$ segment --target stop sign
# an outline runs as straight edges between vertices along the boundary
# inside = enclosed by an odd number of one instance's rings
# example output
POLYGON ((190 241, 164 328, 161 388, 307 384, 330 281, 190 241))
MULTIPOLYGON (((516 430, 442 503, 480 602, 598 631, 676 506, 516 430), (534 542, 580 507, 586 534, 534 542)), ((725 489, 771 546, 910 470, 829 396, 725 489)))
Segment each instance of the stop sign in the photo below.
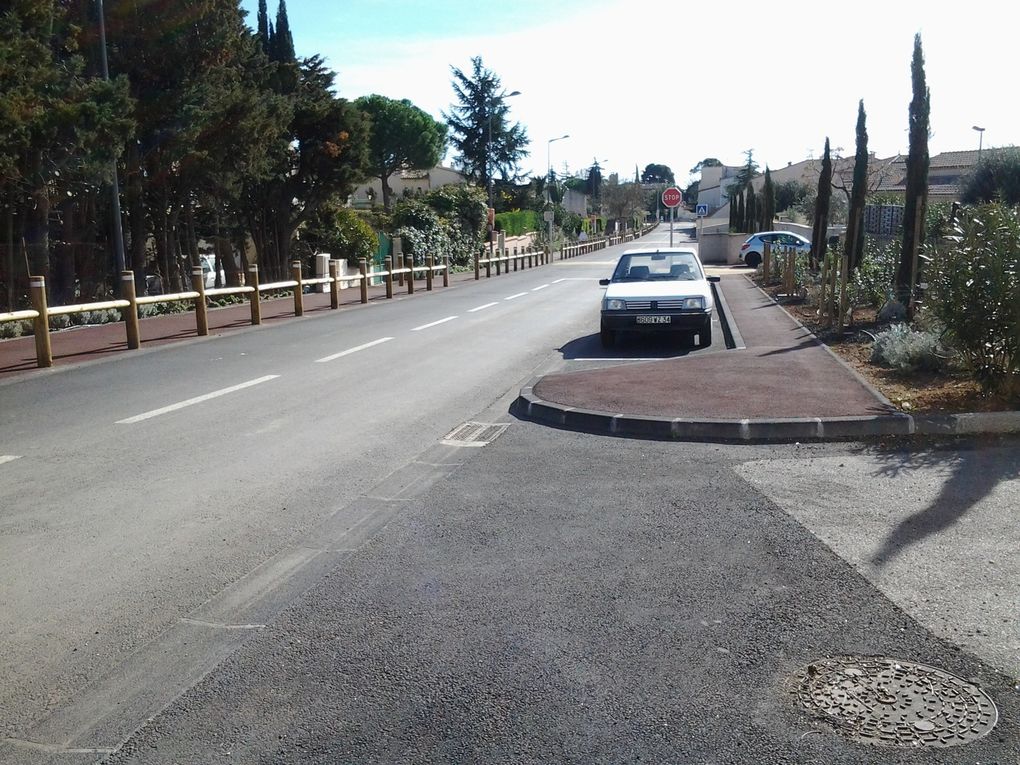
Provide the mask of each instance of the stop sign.
POLYGON ((682 201, 682 194, 679 188, 675 187, 671 187, 664 190, 661 197, 663 205, 668 208, 674 208, 679 206, 682 201))

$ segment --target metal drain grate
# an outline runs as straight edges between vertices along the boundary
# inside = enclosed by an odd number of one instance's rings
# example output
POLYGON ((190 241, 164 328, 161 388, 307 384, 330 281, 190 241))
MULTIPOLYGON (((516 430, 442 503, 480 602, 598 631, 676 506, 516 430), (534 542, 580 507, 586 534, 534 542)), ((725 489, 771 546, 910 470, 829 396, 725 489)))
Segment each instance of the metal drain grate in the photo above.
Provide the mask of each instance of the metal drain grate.
POLYGON ((482 447, 492 442, 507 430, 509 423, 489 423, 467 422, 458 426, 441 441, 444 445, 467 447, 482 447))
POLYGON ((975 685, 947 672, 925 665, 902 662, 882 657, 843 657, 818 661, 808 666, 797 690, 798 699, 805 709, 834 725, 842 732, 865 743, 897 747, 948 747, 969 743, 989 733, 997 723, 998 713, 993 700, 975 685))

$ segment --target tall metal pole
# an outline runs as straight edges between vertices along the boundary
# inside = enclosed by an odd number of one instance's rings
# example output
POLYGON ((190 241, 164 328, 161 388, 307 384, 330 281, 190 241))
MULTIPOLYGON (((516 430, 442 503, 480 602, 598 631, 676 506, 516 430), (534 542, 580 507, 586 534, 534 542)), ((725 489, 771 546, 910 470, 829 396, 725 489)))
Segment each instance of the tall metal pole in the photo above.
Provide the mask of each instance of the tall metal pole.
MULTIPOLYGON (((112 165, 112 176, 111 193, 112 199, 114 244, 115 254, 115 273, 120 274, 125 270, 125 257, 121 210, 117 160, 114 158, 112 165)), ((109 81, 109 75, 103 0, 96 0, 98 12, 101 56, 101 70, 104 81, 109 81)), ((120 287, 120 281, 115 279, 115 288, 119 293, 120 287)))
MULTIPOLYGON (((569 138, 569 133, 557 138, 549 139, 547 143, 547 170, 545 194, 547 205, 551 205, 551 185, 552 181, 551 168, 551 143, 561 140, 569 138)), ((552 248, 554 232, 554 223, 552 217, 548 222, 548 233, 550 252, 552 248)))

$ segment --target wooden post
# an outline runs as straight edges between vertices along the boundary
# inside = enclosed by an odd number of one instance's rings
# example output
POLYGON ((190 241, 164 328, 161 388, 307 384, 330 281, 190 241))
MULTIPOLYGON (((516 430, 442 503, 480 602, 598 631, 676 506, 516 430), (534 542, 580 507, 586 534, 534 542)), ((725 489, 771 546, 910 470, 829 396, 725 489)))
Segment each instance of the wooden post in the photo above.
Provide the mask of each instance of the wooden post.
POLYGON ((772 265, 771 258, 771 246, 769 242, 765 242, 763 246, 763 284, 767 287, 770 283, 771 269, 772 265))
POLYGON ((387 299, 393 299, 393 273, 395 266, 394 256, 392 254, 386 258, 386 267, 387 269, 385 279, 386 295, 387 299))
POLYGON ((368 304, 368 289, 369 283, 367 259, 361 258, 359 261, 359 271, 361 276, 360 287, 360 296, 362 304, 368 304))
POLYGON ((250 265, 248 268, 248 284, 254 289, 250 295, 251 321, 252 325, 261 325, 260 289, 258 265, 250 265))
POLYGON ((124 311, 124 318, 126 329, 128 349, 138 349, 140 345, 140 334, 137 299, 133 272, 129 270, 124 270, 121 276, 121 288, 123 298, 129 301, 129 305, 124 311))
POLYGON ((919 252, 921 245, 920 241, 924 198, 919 196, 916 202, 916 210, 914 222, 914 235, 913 240, 910 291, 907 306, 907 313, 908 319, 912 319, 914 315, 916 299, 916 287, 919 268, 919 252))
POLYGON ((37 360, 37 367, 42 368, 48 368, 52 366, 52 351, 49 330, 47 297, 46 293, 45 278, 41 276, 30 276, 30 294, 32 307, 39 315, 33 321, 33 326, 37 360))
MULTIPOLYGON (((393 249, 392 252, 394 262, 398 264, 403 264, 405 261, 402 250, 402 241, 401 237, 394 237, 392 244, 393 249)), ((404 285, 404 276, 401 272, 398 276, 398 285, 403 288, 404 285)))
POLYGON ((450 264, 449 255, 444 255, 443 283, 444 288, 449 286, 449 278, 450 264))
POLYGON ((338 309, 339 305, 339 290, 340 286, 339 275, 340 270, 339 265, 339 261, 335 259, 329 259, 329 276, 332 280, 330 283, 330 305, 331 309, 338 309))
POLYGON ((201 265, 192 268, 192 281, 193 291, 197 292, 198 296, 195 300, 196 323, 197 333, 200 336, 208 336, 208 328, 207 309, 204 283, 205 279, 201 265))
POLYGON ((410 255, 406 256, 404 261, 407 272, 407 294, 410 295, 414 293, 414 285, 413 256, 410 255))
POLYGON ((837 312, 837 334, 841 336, 844 332, 845 312, 845 305, 847 300, 848 258, 844 247, 840 247, 841 255, 839 298, 836 308, 837 312))
POLYGON ((426 291, 432 291, 433 287, 434 271, 433 273, 434 260, 434 256, 431 254, 427 256, 426 263, 426 291))
POLYGON ((492 257, 490 252, 490 258, 486 259, 485 268, 485 274, 487 279, 491 278, 492 272, 491 274, 492 268, 492 257))
POLYGON ((291 262, 291 274, 292 278, 296 283, 293 289, 294 311, 295 317, 303 316, 303 284, 301 262, 296 260, 291 262))
POLYGON ((519 269, 518 251, 517 247, 513 247, 513 262, 514 267, 513 269, 516 273, 519 269))
POLYGON ((474 254, 474 276, 475 280, 480 280, 480 260, 481 250, 476 250, 474 254))

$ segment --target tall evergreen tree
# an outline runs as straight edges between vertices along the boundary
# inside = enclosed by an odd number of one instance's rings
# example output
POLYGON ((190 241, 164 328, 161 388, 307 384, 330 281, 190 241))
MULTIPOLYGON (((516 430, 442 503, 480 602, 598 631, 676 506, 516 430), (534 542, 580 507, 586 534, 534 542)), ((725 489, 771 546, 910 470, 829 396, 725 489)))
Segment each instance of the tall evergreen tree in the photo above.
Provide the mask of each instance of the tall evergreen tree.
POLYGON ((856 151, 853 175, 853 183, 850 199, 848 218, 848 226, 845 247, 849 274, 859 266, 863 256, 864 241, 863 218, 866 201, 868 176, 868 135, 866 127, 866 115, 862 98, 859 103, 856 131, 856 151))
POLYGON ((737 194, 736 203, 735 224, 734 229, 735 233, 747 232, 744 223, 745 217, 745 209, 744 192, 742 188, 737 194))
POLYGON ((295 47, 290 29, 285 0, 279 0, 274 31, 272 38, 272 45, 270 51, 270 59, 279 62, 292 62, 296 60, 295 47))
POLYGON ((519 177, 518 164, 528 153, 527 148, 529 141, 525 128, 519 123, 511 123, 508 119, 509 109, 499 76, 484 67, 481 57, 473 57, 470 74, 451 66, 453 77, 452 84, 457 101, 449 113, 442 114, 450 128, 450 141, 458 153, 456 161, 465 174, 484 188, 489 188, 490 181, 498 173, 506 182, 519 177))
POLYGON ((776 211, 775 189, 769 168, 766 166, 764 183, 762 193, 763 199, 762 199, 760 227, 761 230, 770 230, 772 229, 776 211))
POLYGON ((911 66, 912 86, 912 98, 909 108, 909 143, 901 254, 895 280, 896 297, 906 306, 910 300, 911 284, 915 277, 914 266, 918 250, 925 237, 924 222, 927 203, 929 162, 928 139, 930 124, 930 93, 926 83, 921 36, 916 33, 911 66))
POLYGON ((257 15, 257 38, 262 51, 268 53, 270 40, 270 28, 269 24, 267 4, 266 0, 259 0, 257 15))
POLYGON ((744 232, 749 233, 753 233, 757 230, 758 214, 758 200, 752 184, 748 182, 746 189, 745 209, 743 225, 744 232))
POLYGON ((816 197, 812 233, 812 241, 810 259, 812 268, 817 269, 824 260, 827 249, 827 235, 832 189, 832 167, 829 138, 826 137, 816 197))

